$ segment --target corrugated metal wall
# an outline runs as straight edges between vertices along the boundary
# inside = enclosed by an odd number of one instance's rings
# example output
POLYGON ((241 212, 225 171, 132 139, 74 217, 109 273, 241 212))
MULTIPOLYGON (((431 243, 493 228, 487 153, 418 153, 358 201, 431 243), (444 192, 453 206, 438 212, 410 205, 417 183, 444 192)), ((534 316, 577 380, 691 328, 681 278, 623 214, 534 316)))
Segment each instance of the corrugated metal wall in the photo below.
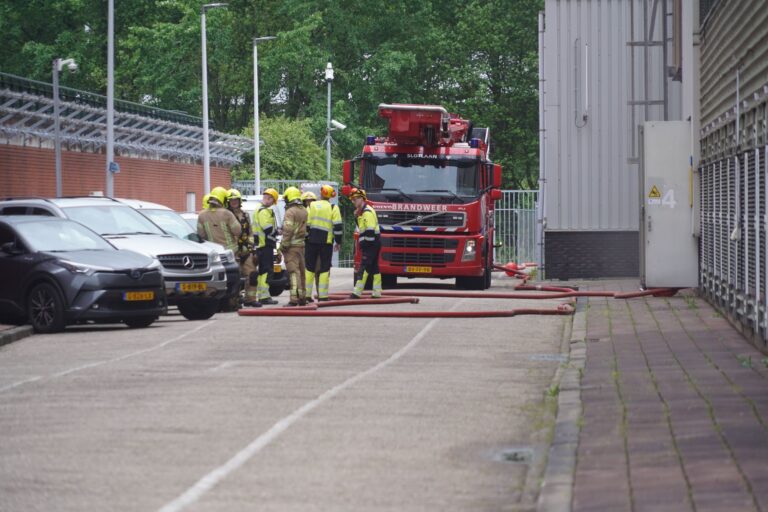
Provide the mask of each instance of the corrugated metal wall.
MULTIPOLYGON (((620 231, 638 229, 637 127, 645 120, 664 119, 663 46, 643 41, 662 40, 662 23, 667 19, 667 40, 671 39, 672 16, 664 16, 664 5, 671 12, 672 0, 546 0, 542 58, 543 122, 544 151, 541 170, 546 207, 546 230, 620 231), (647 100, 656 103, 629 105, 647 100)), ((667 79, 667 119, 680 119, 680 83, 667 79)))
POLYGON ((736 72, 739 68, 739 96, 748 102, 753 101, 753 94, 768 84, 768 29, 768 2, 764 0, 733 0, 729 2, 721 1, 710 14, 701 32, 701 126, 706 127, 720 120, 720 124, 735 121, 736 86, 736 72), (725 117, 730 110, 730 116, 725 117))

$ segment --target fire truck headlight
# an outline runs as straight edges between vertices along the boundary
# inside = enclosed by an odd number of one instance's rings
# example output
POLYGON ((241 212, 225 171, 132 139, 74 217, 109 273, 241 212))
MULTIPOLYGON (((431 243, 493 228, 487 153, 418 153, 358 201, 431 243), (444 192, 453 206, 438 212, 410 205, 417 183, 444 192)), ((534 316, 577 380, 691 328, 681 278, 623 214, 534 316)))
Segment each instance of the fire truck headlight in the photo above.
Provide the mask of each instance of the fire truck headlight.
POLYGON ((465 245, 464 250, 462 256, 462 262, 473 261, 476 257, 476 240, 468 240, 465 245))

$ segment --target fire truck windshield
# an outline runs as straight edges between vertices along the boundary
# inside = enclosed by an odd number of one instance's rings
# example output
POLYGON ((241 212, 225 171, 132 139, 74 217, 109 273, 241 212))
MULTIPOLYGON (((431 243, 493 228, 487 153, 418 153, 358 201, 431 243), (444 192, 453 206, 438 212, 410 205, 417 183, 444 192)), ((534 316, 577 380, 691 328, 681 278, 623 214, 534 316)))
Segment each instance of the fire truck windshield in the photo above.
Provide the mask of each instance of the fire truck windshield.
POLYGON ((371 199, 399 202, 413 202, 428 203, 441 202, 464 203, 476 199, 480 192, 480 183, 477 160, 469 159, 455 159, 443 157, 397 155, 393 156, 368 158, 363 159, 362 185, 371 199))

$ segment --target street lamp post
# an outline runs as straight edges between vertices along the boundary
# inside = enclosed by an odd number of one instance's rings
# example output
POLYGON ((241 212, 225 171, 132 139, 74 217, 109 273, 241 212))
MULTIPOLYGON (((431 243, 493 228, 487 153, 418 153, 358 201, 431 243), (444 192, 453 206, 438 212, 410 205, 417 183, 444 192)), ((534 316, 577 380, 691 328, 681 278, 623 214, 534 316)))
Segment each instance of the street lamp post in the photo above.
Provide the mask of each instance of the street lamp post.
POLYGON ((264 36, 262 37, 257 37, 253 39, 253 61, 254 105, 254 155, 255 175, 254 180, 255 190, 254 194, 259 196, 261 187, 260 182, 260 142, 258 102, 259 102, 258 85, 258 43, 274 39, 276 36, 264 36))
POLYGON ((106 148, 106 193, 107 197, 114 197, 114 174, 118 169, 117 165, 113 162, 114 158, 114 0, 109 0, 108 5, 108 54, 107 58, 108 62, 107 69, 107 116, 106 123, 107 127, 106 148))
POLYGON ((209 118, 208 95, 207 60, 206 14, 207 10, 222 7, 226 7, 228 3, 211 3, 202 6, 201 27, 202 49, 202 72, 203 120, 203 156, 204 178, 204 193, 208 193, 211 189, 210 182, 210 159, 209 136, 209 118))
POLYGON ((327 84, 327 125, 326 148, 326 156, 327 178, 330 182, 331 173, 331 142, 332 144, 331 135, 331 84, 334 78, 334 71, 331 62, 328 62, 325 71, 325 77, 327 84))
POLYGON ((72 72, 76 71, 77 65, 73 58, 63 59, 58 58, 53 60, 52 65, 53 90, 54 112, 54 138, 55 160, 56 190, 56 197, 62 197, 62 162, 60 132, 60 109, 59 86, 59 74, 65 65, 72 72))

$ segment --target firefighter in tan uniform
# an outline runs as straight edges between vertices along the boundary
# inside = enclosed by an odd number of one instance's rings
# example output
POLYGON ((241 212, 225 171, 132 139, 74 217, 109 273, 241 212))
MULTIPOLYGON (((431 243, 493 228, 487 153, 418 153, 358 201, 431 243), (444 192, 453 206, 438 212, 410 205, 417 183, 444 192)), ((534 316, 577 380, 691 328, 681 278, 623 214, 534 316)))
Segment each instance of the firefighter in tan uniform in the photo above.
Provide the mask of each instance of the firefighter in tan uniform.
POLYGON ((230 189, 228 192, 228 202, 227 207, 236 217, 241 227, 241 232, 237 242, 237 250, 235 253, 240 266, 241 274, 245 279, 245 290, 246 294, 244 304, 252 308, 258 301, 257 284, 258 277, 256 265, 254 261, 255 257, 253 234, 250 219, 248 213, 242 210, 242 194, 236 189, 230 189))
POLYGON ((227 190, 222 187, 215 187, 210 194, 208 209, 204 210, 199 214, 197 224, 197 232, 200 237, 207 241, 217 243, 237 253, 237 242, 242 230, 241 226, 234 214, 225 208, 227 200, 228 194, 227 190))
POLYGON ((296 306, 306 304, 305 264, 304 256, 307 218, 307 212, 301 201, 301 191, 295 187, 289 187, 284 191, 283 196, 286 206, 280 250, 283 255, 290 282, 290 301, 286 306, 296 306))

